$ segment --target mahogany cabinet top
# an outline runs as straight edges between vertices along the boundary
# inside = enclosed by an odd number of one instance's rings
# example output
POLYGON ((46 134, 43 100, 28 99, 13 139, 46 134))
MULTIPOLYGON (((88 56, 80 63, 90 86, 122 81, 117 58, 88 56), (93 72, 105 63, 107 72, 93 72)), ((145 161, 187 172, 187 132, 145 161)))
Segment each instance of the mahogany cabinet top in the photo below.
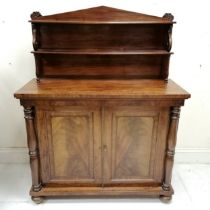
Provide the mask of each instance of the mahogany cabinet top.
POLYGON ((119 98, 126 99, 130 98, 135 99, 186 99, 190 97, 190 94, 183 89, 174 82, 170 80, 166 82, 162 80, 131 80, 76 80, 54 79, 42 79, 39 83, 34 79, 25 85, 25 86, 15 93, 16 98, 29 100, 32 99, 70 99, 95 98, 99 99, 108 98, 119 98))
POLYGON ((139 13, 127 11, 119 9, 103 6, 98 6, 100 7, 95 7, 76 11, 57 14, 45 16, 43 16, 38 12, 36 12, 32 13, 30 22, 35 23, 51 23, 82 24, 120 24, 120 23, 124 24, 128 23, 129 24, 173 24, 173 17, 172 15, 167 13, 162 17, 158 17, 139 13))

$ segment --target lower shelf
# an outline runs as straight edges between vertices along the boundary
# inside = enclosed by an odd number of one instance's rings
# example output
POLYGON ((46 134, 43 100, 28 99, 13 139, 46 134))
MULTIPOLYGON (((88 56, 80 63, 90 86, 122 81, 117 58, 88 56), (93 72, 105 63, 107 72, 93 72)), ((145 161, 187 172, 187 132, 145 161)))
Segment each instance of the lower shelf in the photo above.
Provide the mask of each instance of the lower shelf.
POLYGON ((150 197, 167 196, 171 196, 174 192, 172 188, 168 191, 164 191, 160 186, 157 187, 145 186, 143 187, 44 187, 39 191, 38 192, 30 191, 30 195, 33 197, 45 197, 60 196, 81 197, 150 197))

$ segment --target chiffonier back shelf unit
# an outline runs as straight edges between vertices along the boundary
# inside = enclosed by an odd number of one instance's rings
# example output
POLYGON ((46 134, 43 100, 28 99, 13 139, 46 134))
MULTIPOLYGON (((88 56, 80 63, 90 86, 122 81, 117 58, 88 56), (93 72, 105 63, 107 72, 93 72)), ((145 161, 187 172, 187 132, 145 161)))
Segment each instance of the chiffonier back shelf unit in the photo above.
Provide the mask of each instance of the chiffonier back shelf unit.
POLYGON ((64 196, 159 196, 168 201, 173 193, 171 178, 180 107, 184 105, 184 100, 190 97, 188 93, 171 80, 168 80, 169 62, 171 53, 173 16, 167 13, 162 17, 158 17, 102 6, 77 11, 46 16, 42 16, 39 12, 34 12, 31 17, 33 44, 37 78, 32 80, 21 89, 15 93, 15 97, 19 99, 24 108, 31 168, 32 174, 32 186, 30 194, 35 202, 39 203, 45 197, 64 196))

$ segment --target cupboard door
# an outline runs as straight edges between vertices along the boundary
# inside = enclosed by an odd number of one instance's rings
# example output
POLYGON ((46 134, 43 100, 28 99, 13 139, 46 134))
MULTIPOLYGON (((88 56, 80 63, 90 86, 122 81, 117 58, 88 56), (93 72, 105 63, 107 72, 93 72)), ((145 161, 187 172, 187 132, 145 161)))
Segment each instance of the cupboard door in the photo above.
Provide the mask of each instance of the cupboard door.
POLYGON ((103 180, 104 184, 125 184, 127 185, 135 183, 160 183, 162 182, 164 158, 166 143, 166 137, 168 121, 168 109, 164 110, 152 109, 148 107, 139 107, 129 106, 127 107, 105 108, 104 121, 104 129, 105 135, 103 139, 103 154, 104 166, 103 164, 104 175, 103 180))
POLYGON ((42 181, 45 183, 54 183, 75 185, 96 184, 101 182, 101 156, 100 115, 99 108, 95 107, 91 108, 81 107, 59 107, 51 111, 46 111, 38 110, 38 136, 40 148, 41 166, 42 181))

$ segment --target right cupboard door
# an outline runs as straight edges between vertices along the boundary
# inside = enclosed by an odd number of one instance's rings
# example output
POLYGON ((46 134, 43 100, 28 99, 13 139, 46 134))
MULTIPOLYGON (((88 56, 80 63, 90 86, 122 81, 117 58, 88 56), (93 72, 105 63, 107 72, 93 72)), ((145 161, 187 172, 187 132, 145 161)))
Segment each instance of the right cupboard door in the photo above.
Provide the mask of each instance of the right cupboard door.
POLYGON ((158 184, 162 182, 163 176, 163 171, 167 134, 169 118, 169 112, 167 108, 133 106, 132 106, 112 106, 104 108, 102 128, 104 133, 102 141, 103 143, 103 184, 109 186, 118 185, 125 185, 127 186, 135 184, 158 184))

